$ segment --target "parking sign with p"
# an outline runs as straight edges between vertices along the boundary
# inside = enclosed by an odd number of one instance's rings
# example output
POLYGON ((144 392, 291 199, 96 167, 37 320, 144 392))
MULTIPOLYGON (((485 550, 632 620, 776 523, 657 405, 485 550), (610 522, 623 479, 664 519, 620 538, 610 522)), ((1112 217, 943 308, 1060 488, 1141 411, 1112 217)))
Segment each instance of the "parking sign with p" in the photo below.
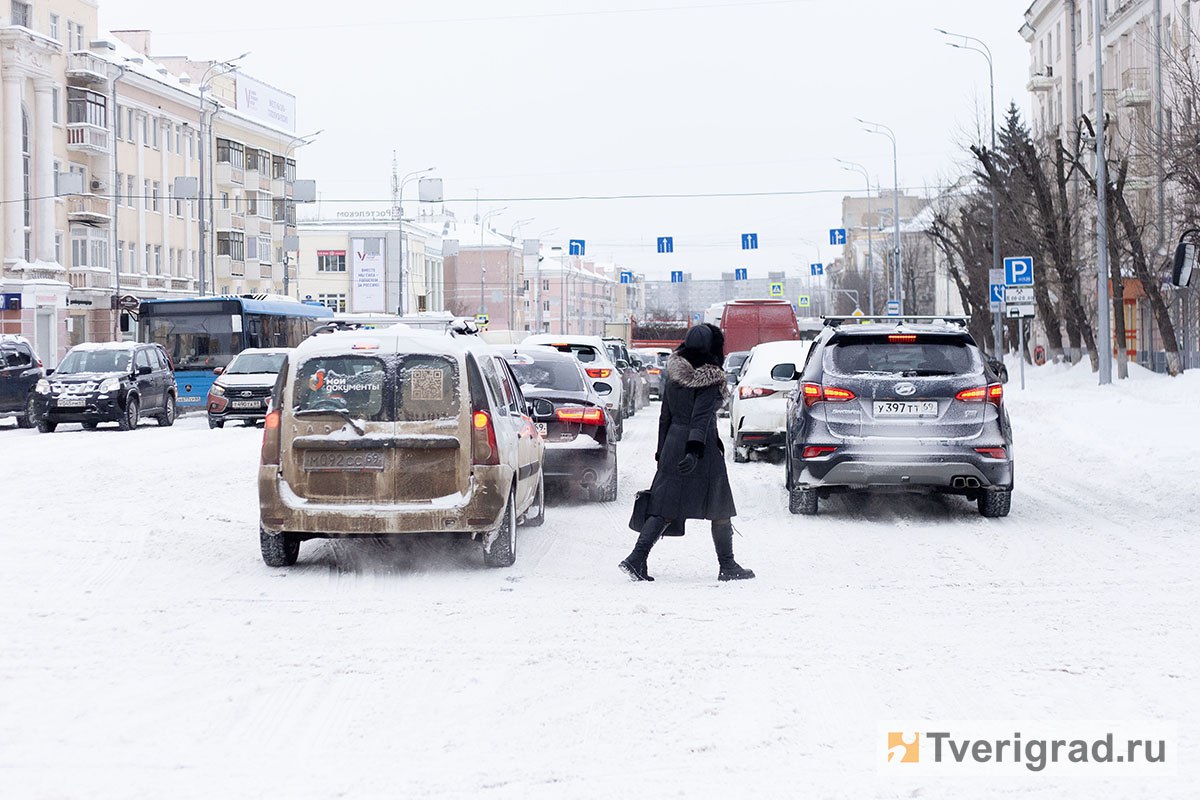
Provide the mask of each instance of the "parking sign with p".
POLYGON ((1007 286, 1028 286, 1034 284, 1033 261, 1032 257, 1020 257, 1018 258, 1008 258, 1004 259, 1005 282, 1007 286))

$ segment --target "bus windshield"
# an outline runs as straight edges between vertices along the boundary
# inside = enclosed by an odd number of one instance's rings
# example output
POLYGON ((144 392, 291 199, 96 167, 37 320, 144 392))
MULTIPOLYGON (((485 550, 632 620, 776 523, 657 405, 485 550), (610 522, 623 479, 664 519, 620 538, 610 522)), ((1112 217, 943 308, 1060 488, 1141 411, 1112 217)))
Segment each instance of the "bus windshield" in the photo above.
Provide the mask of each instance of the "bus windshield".
POLYGON ((144 341, 162 345, 173 360, 177 370, 203 370, 227 366, 234 355, 242 350, 242 332, 234 332, 233 316, 227 313, 209 314, 155 315, 144 318, 144 341))

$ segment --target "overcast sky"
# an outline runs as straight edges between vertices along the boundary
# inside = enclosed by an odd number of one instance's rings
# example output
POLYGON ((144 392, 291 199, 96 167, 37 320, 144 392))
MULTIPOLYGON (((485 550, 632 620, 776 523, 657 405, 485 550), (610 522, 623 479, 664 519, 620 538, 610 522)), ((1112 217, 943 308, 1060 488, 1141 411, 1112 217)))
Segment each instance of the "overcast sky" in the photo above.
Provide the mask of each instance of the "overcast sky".
POLYGON ((202 4, 101 0, 101 25, 110 29, 150 28, 156 54, 228 59, 250 49, 246 73, 298 95, 300 134, 325 128, 317 142, 299 152, 301 177, 316 179, 323 199, 389 202, 392 152, 397 150, 402 173, 434 165, 458 216, 473 216, 477 189, 485 210, 507 206, 494 222, 502 232, 533 216, 520 230, 527 238, 556 227, 546 240, 587 239, 588 253, 658 277, 670 269, 690 269, 700 278, 742 265, 755 273, 833 259, 841 249, 828 247, 828 229, 839 224, 842 194, 866 189, 863 177, 843 170, 834 158, 860 161, 887 187, 892 183, 891 144, 854 121, 859 116, 891 125, 898 136, 901 186, 931 187, 956 174, 962 163, 959 145, 987 118, 987 65, 981 56, 946 47, 935 26, 984 38, 995 54, 998 110, 1013 100, 1027 108, 1028 48, 1017 33, 1028 0, 439 0, 435 2, 208 0, 202 4), (503 198, 777 191, 815 193, 799 196, 528 202, 503 198), (655 237, 675 236, 675 255, 656 255, 655 237), (743 254, 738 236, 758 232, 761 250, 743 254))

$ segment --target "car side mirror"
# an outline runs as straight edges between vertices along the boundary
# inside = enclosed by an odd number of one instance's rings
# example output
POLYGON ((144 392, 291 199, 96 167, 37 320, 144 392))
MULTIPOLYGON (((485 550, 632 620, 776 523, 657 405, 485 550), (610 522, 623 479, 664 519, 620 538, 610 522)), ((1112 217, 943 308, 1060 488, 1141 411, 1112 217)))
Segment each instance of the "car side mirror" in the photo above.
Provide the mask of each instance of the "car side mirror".
POLYGON ((213 369, 213 374, 217 376, 218 376, 222 375, 224 371, 224 367, 217 367, 213 369))
POLYGON ((1191 242, 1181 242, 1176 249, 1171 279, 1171 284, 1184 289, 1190 285, 1198 254, 1197 245, 1191 242))
POLYGON ((629 362, 623 359, 616 360, 616 367, 621 370, 627 370, 631 366, 629 362))
POLYGON ((771 372, 771 378, 776 381, 789 382, 797 379, 796 369, 794 364, 779 364, 774 367, 771 372))
POLYGON ((48 377, 52 376, 55 372, 55 369, 51 368, 45 370, 45 376, 48 377))
POLYGON ((593 387, 597 394, 603 397, 613 393, 613 388, 610 384, 602 382, 593 383, 593 387))
POLYGON ((137 367, 136 374, 139 376, 150 375, 153 371, 152 367, 148 365, 142 365, 137 367))

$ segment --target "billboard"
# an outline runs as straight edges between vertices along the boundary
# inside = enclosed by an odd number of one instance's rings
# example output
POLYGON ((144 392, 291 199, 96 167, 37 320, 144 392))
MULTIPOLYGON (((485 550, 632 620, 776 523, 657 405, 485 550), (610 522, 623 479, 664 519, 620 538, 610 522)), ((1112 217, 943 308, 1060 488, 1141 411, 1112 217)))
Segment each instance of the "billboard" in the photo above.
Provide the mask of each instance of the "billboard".
POLYGON ((387 313, 386 293, 386 276, 384 255, 385 243, 382 238, 352 239, 352 254, 350 311, 354 313, 387 313))
POLYGON ((237 100, 236 107, 240 112, 273 126, 294 132, 296 128, 296 98, 292 95, 238 73, 236 79, 237 100))

